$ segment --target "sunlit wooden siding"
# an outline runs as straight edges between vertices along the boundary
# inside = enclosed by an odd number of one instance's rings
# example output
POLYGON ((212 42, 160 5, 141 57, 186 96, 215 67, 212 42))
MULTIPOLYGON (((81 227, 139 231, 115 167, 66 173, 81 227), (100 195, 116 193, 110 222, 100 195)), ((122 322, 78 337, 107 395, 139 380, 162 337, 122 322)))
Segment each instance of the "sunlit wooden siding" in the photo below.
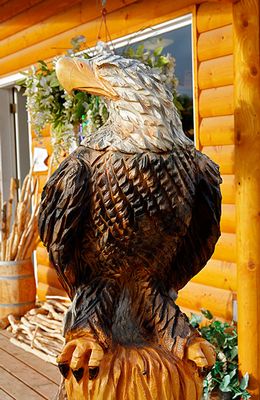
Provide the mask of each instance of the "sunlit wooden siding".
MULTIPOLYGON (((46 297, 46 295, 52 295, 67 296, 61 285, 56 274, 55 270, 51 264, 49 260, 47 249, 40 243, 36 250, 37 268, 37 280, 38 282, 37 293, 39 300, 44 300, 46 297)), ((45 162, 48 167, 50 167, 50 163, 51 157, 53 153, 53 148, 51 142, 50 132, 50 128, 47 128, 42 132, 40 137, 37 137, 33 131, 32 134, 32 153, 34 152, 34 148, 43 148, 47 150, 48 156, 45 162)), ((34 175, 38 177, 40 193, 41 192, 46 182, 48 175, 48 171, 44 172, 35 172, 34 175)))
POLYGON ((221 225, 222 234, 217 244, 212 258, 207 265, 179 294, 179 305, 187 309, 197 310, 206 307, 215 315, 228 320, 232 319, 232 302, 236 296, 237 284, 236 249, 236 217, 235 194, 235 146, 234 123, 234 84, 233 41, 232 4, 215 3, 206 3, 198 6, 195 21, 196 26, 195 51, 197 70, 197 96, 196 100, 197 136, 197 147, 219 165, 223 181, 221 189, 223 199, 221 225))
MULTIPOLYGON (((108 25, 112 39, 125 35, 155 24, 169 20, 193 11, 196 34, 195 42, 196 56, 196 68, 197 104, 198 146, 219 164, 223 179, 222 191, 223 199, 223 212, 221 226, 223 233, 212 259, 203 271, 194 278, 193 282, 180 293, 180 304, 192 309, 203 307, 211 308, 213 313, 224 318, 230 319, 232 315, 232 298, 236 288, 236 265, 235 246, 236 240, 234 172, 235 168, 234 147, 233 84, 233 53, 232 10, 230 2, 216 2, 210 3, 203 1, 179 0, 172 2, 149 1, 149 8, 146 0, 109 0, 106 5, 108 25), (223 304, 214 309, 219 295, 223 304), (203 3, 196 10, 195 4, 203 3)), ((18 5, 15 0, 11 0, 3 5, 0 19, 1 23, 0 40, 0 69, 2 75, 25 68, 43 58, 48 59, 63 53, 70 45, 71 38, 78 34, 84 34, 87 38, 89 47, 96 42, 100 24, 100 4, 96 2, 88 2, 77 0, 62 0, 56 3, 49 0, 22 0, 18 5)), ((38 266, 38 295, 42 298, 47 293, 64 293, 48 260, 47 253, 41 244, 37 250, 38 266)), ((45 131, 41 139, 33 137, 32 142, 34 146, 46 148, 50 156, 52 152, 49 132, 45 131)), ((45 184, 46 174, 39 173, 41 187, 45 184)), ((104 31, 100 32, 104 40, 104 31)))

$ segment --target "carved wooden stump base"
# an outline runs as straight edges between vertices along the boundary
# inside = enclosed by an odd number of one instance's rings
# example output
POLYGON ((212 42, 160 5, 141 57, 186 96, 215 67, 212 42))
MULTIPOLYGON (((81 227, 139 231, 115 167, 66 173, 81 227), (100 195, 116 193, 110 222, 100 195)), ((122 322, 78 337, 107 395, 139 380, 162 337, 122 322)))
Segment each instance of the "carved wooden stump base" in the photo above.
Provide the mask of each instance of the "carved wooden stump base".
POLYGON ((188 347, 181 351, 185 356, 181 359, 172 353, 159 346, 143 347, 125 347, 118 345, 111 349, 104 352, 102 348, 90 334, 86 333, 84 335, 68 341, 58 359, 59 367, 65 379, 66 396, 60 394, 59 399, 80 400, 87 399, 94 400, 200 400, 202 392, 202 378, 198 372, 203 368, 208 367, 214 363, 215 355, 211 345, 200 337, 196 337, 188 347))

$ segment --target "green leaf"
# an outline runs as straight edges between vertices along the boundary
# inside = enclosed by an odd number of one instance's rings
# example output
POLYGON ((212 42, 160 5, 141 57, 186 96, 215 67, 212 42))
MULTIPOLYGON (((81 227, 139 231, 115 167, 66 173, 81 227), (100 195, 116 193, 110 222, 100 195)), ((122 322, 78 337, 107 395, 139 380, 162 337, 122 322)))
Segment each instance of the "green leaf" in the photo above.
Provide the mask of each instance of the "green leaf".
POLYGON ((231 361, 232 360, 236 359, 234 358, 237 357, 238 353, 238 347, 237 345, 233 345, 235 346, 231 348, 230 357, 231 361))
POLYGON ((233 380, 231 379, 237 375, 237 368, 235 368, 230 372, 229 376, 230 374, 230 379, 233 380))
POLYGON ((212 320, 213 319, 213 315, 212 314, 209 310, 205 309, 201 309, 201 314, 202 312, 203 316, 209 320, 212 320))
POLYGON ((157 47, 154 51, 154 56, 156 56, 156 57, 161 55, 162 51, 163 51, 163 47, 161 46, 159 47, 157 47))
POLYGON ((169 63, 169 59, 165 56, 160 56, 158 62, 158 66, 160 67, 168 64, 169 63))
POLYGON ((201 322, 202 321, 202 317, 201 316, 194 313, 191 313, 190 322, 191 325, 195 328, 197 328, 201 322))
POLYGON ((141 57, 143 55, 144 51, 144 45, 139 45, 137 48, 136 52, 136 56, 139 57, 141 57))
POLYGON ((50 81, 50 87, 55 88, 55 87, 59 87, 60 85, 58 80, 56 76, 53 76, 50 81))
POLYGON ((240 384, 240 386, 239 386, 241 390, 245 390, 247 388, 249 381, 249 375, 247 372, 242 378, 240 384))
POLYGON ((221 383, 219 387, 221 391, 226 392, 226 391, 230 391, 230 388, 228 386, 231 380, 229 375, 225 375, 224 378, 221 383))

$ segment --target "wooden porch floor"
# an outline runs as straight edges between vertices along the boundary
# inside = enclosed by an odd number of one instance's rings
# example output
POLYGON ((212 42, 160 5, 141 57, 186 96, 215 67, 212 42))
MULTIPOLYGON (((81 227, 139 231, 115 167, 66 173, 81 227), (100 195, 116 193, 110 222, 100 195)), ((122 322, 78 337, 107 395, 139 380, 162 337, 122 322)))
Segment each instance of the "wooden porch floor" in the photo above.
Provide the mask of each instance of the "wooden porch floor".
POLYGON ((13 399, 18 400, 52 400, 57 392, 60 380, 60 374, 57 367, 14 345, 9 340, 10 334, 5 331, 0 331, 0 400, 9 400, 13 399))

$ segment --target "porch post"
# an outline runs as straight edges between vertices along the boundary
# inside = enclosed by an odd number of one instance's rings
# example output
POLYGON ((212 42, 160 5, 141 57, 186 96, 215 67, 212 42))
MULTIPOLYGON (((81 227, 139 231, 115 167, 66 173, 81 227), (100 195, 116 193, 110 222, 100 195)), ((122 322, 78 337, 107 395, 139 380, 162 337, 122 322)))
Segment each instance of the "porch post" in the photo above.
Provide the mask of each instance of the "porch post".
POLYGON ((238 307, 238 338, 240 370, 242 374, 248 372, 250 376, 250 389, 253 399, 259 399, 260 389, 260 64, 259 60, 260 52, 260 38, 259 26, 260 20, 259 7, 259 0, 240 0, 233 5, 234 30, 234 55, 235 77, 235 126, 236 148, 236 187, 237 229, 238 307))

